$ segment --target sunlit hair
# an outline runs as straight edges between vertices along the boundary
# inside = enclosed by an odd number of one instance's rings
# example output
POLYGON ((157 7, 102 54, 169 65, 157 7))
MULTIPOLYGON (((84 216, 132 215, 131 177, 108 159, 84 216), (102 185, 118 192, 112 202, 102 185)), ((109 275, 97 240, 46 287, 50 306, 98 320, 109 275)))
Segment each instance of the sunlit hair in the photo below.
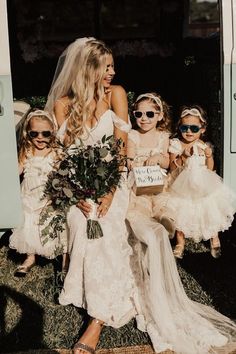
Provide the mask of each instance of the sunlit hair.
POLYGON ((170 110, 170 106, 164 101, 160 95, 154 92, 150 92, 150 93, 141 94, 136 100, 133 106, 134 111, 135 110, 139 110, 138 109, 140 103, 145 101, 150 103, 154 106, 156 110, 162 112, 163 116, 162 120, 158 121, 156 126, 159 130, 164 131, 171 132, 171 123, 170 110))
POLYGON ((104 96, 103 78, 106 71, 106 58, 111 54, 111 50, 105 46, 106 45, 102 42, 94 40, 87 42, 80 54, 76 59, 75 71, 70 74, 74 77, 71 87, 71 92, 68 92, 68 96, 71 98, 71 102, 68 113, 67 131, 66 134, 65 144, 69 145, 74 142, 76 138, 82 135, 86 129, 85 124, 88 119, 89 118, 95 115, 95 109, 91 111, 91 103, 94 98, 96 103, 102 100, 104 96))
POLYGON ((49 144, 51 148, 57 146, 55 136, 55 126, 53 122, 53 117, 47 112, 41 110, 37 110, 29 113, 25 120, 21 129, 21 131, 19 143, 19 162, 22 163, 28 156, 32 155, 34 146, 33 145, 30 137, 28 133, 29 133, 31 126, 31 124, 32 120, 43 121, 47 121, 50 125, 51 129, 53 133, 51 137, 50 138, 49 144))
POLYGON ((200 106, 196 104, 192 105, 186 106, 182 106, 180 109, 180 112, 179 119, 176 126, 176 130, 175 137, 176 135, 180 137, 182 136, 182 135, 179 129, 180 125, 182 124, 182 120, 190 115, 194 116, 198 118, 202 127, 206 129, 207 125, 207 114, 205 110, 200 106))
POLYGON ((59 70, 61 70, 58 76, 55 80, 50 91, 46 107, 51 112, 51 102, 53 97, 55 105, 55 101, 63 97, 68 97, 70 101, 67 112, 67 119, 68 117, 65 143, 66 145, 70 145, 86 131, 86 121, 95 115, 96 104, 92 110, 91 103, 94 99, 96 103, 103 99, 105 90, 103 84, 103 80, 106 70, 107 57, 112 54, 111 50, 101 41, 93 38, 80 38, 68 46, 63 57, 64 62, 59 70))

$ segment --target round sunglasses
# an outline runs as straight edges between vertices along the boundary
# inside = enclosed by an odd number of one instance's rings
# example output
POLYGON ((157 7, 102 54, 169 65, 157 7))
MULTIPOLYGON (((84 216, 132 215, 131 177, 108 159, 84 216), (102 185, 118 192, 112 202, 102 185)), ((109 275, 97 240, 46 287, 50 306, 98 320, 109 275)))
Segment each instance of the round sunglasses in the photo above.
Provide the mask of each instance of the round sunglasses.
POLYGON ((155 111, 157 112, 151 111, 143 111, 145 112, 139 111, 134 111, 133 113, 135 118, 138 119, 142 117, 144 115, 148 118, 154 118, 155 114, 159 114, 161 112, 159 111, 155 111))
POLYGON ((50 131, 40 131, 42 132, 34 131, 29 131, 28 134, 30 137, 31 138, 37 138, 39 135, 40 133, 44 138, 48 138, 52 136, 52 132, 50 131))
POLYGON ((181 133, 185 133, 189 130, 193 133, 198 133, 202 127, 201 126, 193 125, 188 125, 182 124, 184 125, 180 125, 179 129, 181 133))

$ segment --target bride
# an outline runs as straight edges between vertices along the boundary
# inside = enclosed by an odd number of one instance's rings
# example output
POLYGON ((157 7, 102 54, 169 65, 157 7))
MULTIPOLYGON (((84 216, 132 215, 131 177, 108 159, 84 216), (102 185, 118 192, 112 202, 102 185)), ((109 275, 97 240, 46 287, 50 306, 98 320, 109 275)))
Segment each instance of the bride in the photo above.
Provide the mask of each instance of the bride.
MULTIPOLYGON (((91 210, 89 204, 84 201, 70 208, 67 218, 69 233, 69 244, 70 262, 63 289, 58 300, 63 305, 73 304, 86 309, 91 318, 88 327, 72 348, 74 354, 94 353, 104 324, 117 328, 129 322, 132 317, 136 316, 139 329, 148 332, 157 353, 169 349, 181 354, 200 354, 213 353, 213 346, 221 346, 231 339, 230 333, 235 337, 236 327, 229 319, 208 307, 191 301, 185 293, 179 277, 169 242, 167 233, 163 227, 138 211, 133 220, 137 222, 133 230, 136 235, 142 234, 144 242, 148 247, 149 263, 146 268, 136 268, 141 279, 145 276, 145 282, 136 283, 130 262, 132 254, 129 244, 125 219, 128 207, 129 194, 125 178, 121 187, 101 198, 98 209, 98 213, 104 236, 94 240, 88 240, 86 234, 86 218, 91 210)), ((46 109, 54 113, 58 128, 58 136, 68 147, 80 141, 86 145, 93 145, 104 136, 114 135, 122 139, 126 147, 127 137, 130 128, 126 93, 121 86, 112 85, 111 82, 115 74, 112 52, 104 43, 93 38, 81 38, 70 44, 59 60, 58 67, 47 102, 46 109)))
MULTIPOLYGON (((75 354, 84 353, 94 353, 104 323, 117 329, 129 322, 136 314, 134 281, 129 262, 132 248, 128 245, 125 218, 128 206, 128 191, 125 178, 120 187, 101 198, 97 211, 103 232, 103 238, 88 240, 86 234, 86 219, 92 207, 85 201, 81 201, 78 205, 71 207, 67 217, 69 232, 69 241, 70 262, 68 272, 65 278, 64 287, 58 301, 63 305, 73 304, 78 307, 84 307, 91 317, 88 327, 73 349, 75 354)), ((67 147, 81 141, 86 145, 93 145, 105 135, 109 136, 113 135, 117 138, 123 140, 126 146, 127 132, 131 129, 128 120, 128 108, 126 92, 121 86, 110 85, 115 73, 112 52, 104 43, 93 38, 81 38, 72 43, 63 54, 59 61, 58 65, 60 72, 53 84, 47 102, 46 109, 54 113, 59 129, 57 134, 67 147)), ((126 153, 124 147, 122 153, 126 153)))

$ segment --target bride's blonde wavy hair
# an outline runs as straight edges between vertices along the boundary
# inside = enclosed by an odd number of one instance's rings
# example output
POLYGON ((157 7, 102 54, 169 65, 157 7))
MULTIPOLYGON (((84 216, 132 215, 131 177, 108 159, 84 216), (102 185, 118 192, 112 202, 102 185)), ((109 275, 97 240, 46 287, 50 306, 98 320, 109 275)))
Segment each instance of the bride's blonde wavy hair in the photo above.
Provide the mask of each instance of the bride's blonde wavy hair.
POLYGON ((61 71, 50 92, 53 93, 54 101, 62 97, 68 96, 70 100, 67 113, 68 118, 65 142, 66 146, 71 144, 86 131, 85 122, 91 117, 95 115, 96 106, 92 112, 91 107, 91 103, 94 98, 96 103, 104 98, 104 92, 103 80, 106 69, 106 60, 109 55, 112 55, 112 51, 102 41, 91 38, 84 38, 76 40, 67 49, 65 60, 61 71))

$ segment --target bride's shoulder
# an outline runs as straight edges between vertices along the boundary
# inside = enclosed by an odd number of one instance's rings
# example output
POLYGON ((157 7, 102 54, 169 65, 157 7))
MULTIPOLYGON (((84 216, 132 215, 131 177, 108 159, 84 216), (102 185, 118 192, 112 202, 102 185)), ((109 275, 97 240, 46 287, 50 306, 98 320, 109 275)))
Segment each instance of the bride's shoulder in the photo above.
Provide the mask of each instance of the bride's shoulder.
POLYGON ((65 120, 68 114, 70 107, 71 100, 70 99, 67 95, 56 100, 55 104, 54 105, 54 113, 58 124, 60 127, 65 120))
POLYGON ((126 95, 126 92, 124 88, 120 85, 111 85, 109 89, 110 90, 112 94, 118 94, 125 93, 126 95))
POLYGON ((127 95, 125 89, 120 85, 111 85, 109 89, 109 90, 111 97, 111 103, 112 101, 123 100, 127 100, 127 95))
POLYGON ((71 99, 67 96, 63 96, 65 97, 62 97, 56 100, 55 105, 55 106, 58 105, 62 106, 67 107, 70 105, 71 99))
POLYGON ((55 112, 60 111, 58 112, 64 111, 62 112, 67 113, 70 105, 71 103, 71 101, 69 97, 67 96, 65 96, 60 98, 55 101, 54 108, 55 112))

